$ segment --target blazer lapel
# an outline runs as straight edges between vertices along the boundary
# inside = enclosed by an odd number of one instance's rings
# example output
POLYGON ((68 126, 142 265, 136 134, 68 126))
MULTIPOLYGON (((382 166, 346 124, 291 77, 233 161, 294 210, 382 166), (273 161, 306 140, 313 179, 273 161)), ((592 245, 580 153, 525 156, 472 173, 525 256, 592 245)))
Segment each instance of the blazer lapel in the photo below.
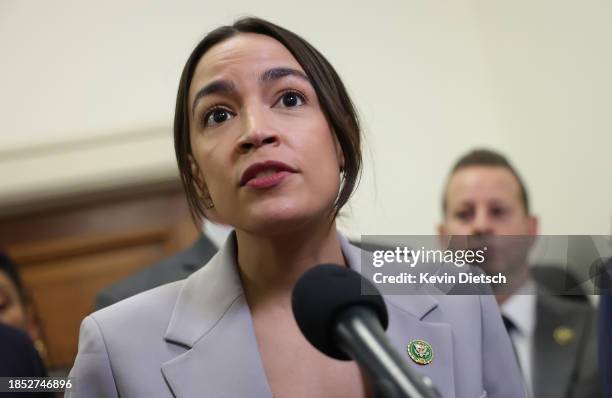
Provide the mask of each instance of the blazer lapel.
POLYGON ((435 311, 437 304, 434 297, 427 295, 416 295, 412 296, 385 296, 389 313, 389 325, 387 334, 396 350, 405 357, 406 362, 417 372, 430 378, 443 397, 450 398, 455 397, 455 386, 453 366, 454 362, 452 337, 452 328, 447 324, 427 320, 435 311), (420 365, 410 359, 407 350, 412 340, 424 340, 432 346, 434 356, 432 362, 426 365, 420 365))
POLYGON ((272 396, 260 358, 257 343, 252 328, 249 310, 243 296, 239 296, 233 303, 214 328, 199 340, 185 353, 163 364, 162 371, 167 382, 175 397, 191 397, 195 396, 220 398, 247 397, 268 398, 272 396))
MULTIPOLYGON (((455 398, 455 392, 454 383, 452 331, 449 324, 438 322, 435 318, 438 302, 435 297, 422 291, 418 291, 413 295, 384 295, 389 314, 389 325, 387 331, 387 335, 396 350, 401 354, 405 355, 405 359, 415 371, 430 378, 444 398, 455 398), (434 357, 431 363, 426 365, 420 365, 411 360, 407 352, 409 344, 414 340, 424 340, 433 347, 434 357)), ((349 243, 344 237, 340 235, 340 240, 345 258, 349 267, 361 273, 361 262, 364 257, 368 261, 369 255, 349 243)))
POLYGON ((249 309, 245 300, 235 259, 235 237, 231 236, 223 247, 207 266, 196 272, 186 280, 177 300, 165 337, 168 342, 185 347, 185 352, 162 365, 162 372, 175 397, 230 397, 243 396, 268 398, 272 396, 261 361, 249 309))
MULTIPOLYGON (((209 397, 272 397, 260 356, 249 309, 244 296, 236 262, 235 234, 231 234, 224 247, 213 257, 210 263, 189 277, 180 292, 165 335, 166 342, 184 347, 186 351, 162 365, 162 372, 172 393, 178 398, 196 396, 209 397)), ((454 394, 452 330, 449 325, 435 321, 435 317, 428 318, 436 312, 437 300, 430 295, 421 293, 413 296, 385 296, 389 311, 390 321, 387 333, 392 343, 400 353, 406 353, 406 359, 416 371, 431 378, 436 386, 442 386, 440 391, 444 397, 453 398, 454 394), (406 352, 409 342, 416 339, 426 340, 434 348, 434 359, 429 365, 419 365, 410 361, 406 352)), ((344 256, 349 267, 361 272, 361 251, 340 235, 340 240, 344 256)))

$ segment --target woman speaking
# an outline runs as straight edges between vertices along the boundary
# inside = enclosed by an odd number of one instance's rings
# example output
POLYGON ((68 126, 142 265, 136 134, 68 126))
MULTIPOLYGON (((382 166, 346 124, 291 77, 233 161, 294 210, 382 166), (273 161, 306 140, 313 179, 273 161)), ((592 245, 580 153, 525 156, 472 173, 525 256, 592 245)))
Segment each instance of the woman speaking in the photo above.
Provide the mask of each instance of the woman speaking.
MULTIPOLYGON (((210 32, 195 48, 184 67, 177 96, 174 130, 176 156, 183 183, 193 214, 233 226, 235 231, 212 260, 188 279, 155 288, 88 316, 82 325, 77 359, 70 375, 74 378, 74 397, 204 397, 219 398, 374 397, 371 384, 355 362, 343 362, 325 356, 309 344, 299 330, 291 311, 291 291, 299 276, 317 263, 335 263, 357 268, 361 253, 336 231, 335 217, 352 193, 361 169, 360 130, 354 107, 339 76, 325 58, 305 40, 290 31, 260 19, 248 18, 210 32)), ((411 362, 417 371, 430 377, 443 397, 522 397, 523 389, 518 367, 492 296, 422 296, 386 297, 390 321, 388 335, 395 347, 405 353, 412 340, 426 341, 436 357, 422 364, 411 362)))

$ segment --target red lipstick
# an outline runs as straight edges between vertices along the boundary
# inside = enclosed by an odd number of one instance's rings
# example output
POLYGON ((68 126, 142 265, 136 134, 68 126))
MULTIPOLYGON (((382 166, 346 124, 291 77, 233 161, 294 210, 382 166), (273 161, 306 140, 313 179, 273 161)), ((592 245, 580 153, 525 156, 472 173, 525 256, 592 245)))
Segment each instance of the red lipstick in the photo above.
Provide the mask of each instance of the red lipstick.
POLYGON ((279 161, 270 160, 268 161, 255 163, 247 168, 243 173, 240 180, 240 186, 247 186, 256 189, 265 189, 273 187, 281 183, 284 179, 292 174, 298 171, 284 163, 279 161))

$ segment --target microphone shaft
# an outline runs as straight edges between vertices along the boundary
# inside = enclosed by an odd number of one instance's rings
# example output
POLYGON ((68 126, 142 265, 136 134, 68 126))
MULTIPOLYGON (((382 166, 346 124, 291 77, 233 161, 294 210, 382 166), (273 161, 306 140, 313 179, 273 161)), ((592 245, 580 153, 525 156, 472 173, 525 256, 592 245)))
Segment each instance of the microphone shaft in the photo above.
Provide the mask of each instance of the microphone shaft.
POLYGON ((363 367, 374 380, 379 394, 386 398, 439 398, 437 391, 431 386, 426 384, 422 377, 409 367, 390 344, 385 333, 373 311, 365 306, 349 308, 341 314, 335 330, 335 335, 339 345, 346 353, 363 367))

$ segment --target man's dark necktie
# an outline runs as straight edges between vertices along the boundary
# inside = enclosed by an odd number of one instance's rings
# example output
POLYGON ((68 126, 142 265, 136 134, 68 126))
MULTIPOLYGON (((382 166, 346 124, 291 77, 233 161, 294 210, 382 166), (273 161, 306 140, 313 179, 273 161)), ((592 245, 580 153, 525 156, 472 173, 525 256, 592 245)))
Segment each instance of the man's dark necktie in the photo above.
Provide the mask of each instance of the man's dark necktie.
POLYGON ((502 319, 505 327, 508 333, 514 353, 518 364, 520 368, 521 366, 520 361, 518 355, 514 342, 511 336, 512 332, 517 330, 516 326, 512 320, 506 316, 502 314, 502 319))

